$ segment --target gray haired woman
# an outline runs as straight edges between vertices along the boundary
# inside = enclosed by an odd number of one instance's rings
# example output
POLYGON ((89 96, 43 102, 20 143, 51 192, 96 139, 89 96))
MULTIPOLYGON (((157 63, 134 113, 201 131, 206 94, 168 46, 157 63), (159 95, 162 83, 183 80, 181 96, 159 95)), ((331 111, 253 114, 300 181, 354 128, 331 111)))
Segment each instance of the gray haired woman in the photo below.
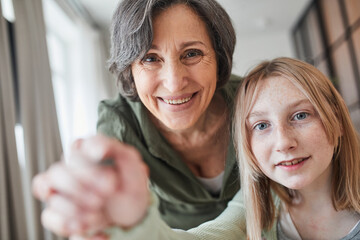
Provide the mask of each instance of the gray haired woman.
MULTIPOLYGON (((189 229, 218 216, 239 189, 239 178, 234 149, 231 139, 231 119, 234 97, 241 78, 231 75, 232 60, 236 39, 235 34, 230 18, 223 8, 214 0, 122 0, 114 13, 112 24, 110 71, 116 75, 120 93, 118 98, 101 102, 99 108, 98 132, 108 137, 100 137, 105 143, 109 137, 117 139, 108 144, 109 150, 125 143, 135 147, 150 170, 150 187, 159 199, 159 208, 161 216, 169 226, 174 228, 189 229)), ((100 201, 104 196, 104 188, 111 188, 115 193, 120 186, 114 188, 104 185, 105 179, 114 179, 108 176, 116 175, 113 170, 103 168, 82 160, 88 164, 86 168, 91 170, 78 172, 73 170, 79 165, 66 166, 61 163, 57 166, 70 180, 58 191, 56 182, 59 177, 53 177, 60 171, 49 170, 37 178, 39 182, 46 182, 47 188, 52 194, 45 201, 61 193, 67 200, 71 199, 73 206, 81 208, 81 196, 96 196, 99 201, 94 201, 104 207, 85 211, 102 219, 99 209, 106 209, 109 201, 100 201), (103 176, 103 181, 98 181, 92 171, 96 172, 97 176, 103 176), (88 187, 72 189, 80 183, 88 187)), ((63 222, 57 222, 56 227, 47 223, 48 228, 62 235, 66 235, 99 228, 99 221, 90 222, 84 218, 72 218, 80 227, 75 231, 62 227, 68 219, 62 215, 63 222)), ((49 219, 60 212, 51 210, 51 203, 46 210, 49 219)), ((73 152, 81 151, 81 140, 74 147, 73 152)), ((67 209, 65 205, 57 204, 57 208, 67 209)), ((145 174, 136 176, 140 179, 147 178, 145 174)), ((44 200, 43 191, 37 196, 44 200)), ((141 201, 140 197, 134 197, 133 201, 141 201)), ((86 153, 81 153, 82 159, 86 159, 86 153)), ((103 158, 110 156, 106 154, 98 157, 103 158)), ((43 222, 52 222, 44 217, 43 222)))
POLYGON ((110 70, 116 75, 121 94, 115 101, 105 101, 100 104, 99 113, 98 131, 108 136, 114 137, 137 148, 150 169, 151 186, 160 199, 160 211, 165 221, 172 227, 188 229, 219 215, 239 188, 234 152, 230 140, 229 121, 232 107, 233 95, 239 81, 228 82, 231 73, 233 52, 236 40, 234 30, 228 15, 216 1, 200 0, 126 0, 121 2, 114 14, 111 27, 112 39, 110 70), (167 11, 178 5, 184 6, 179 10, 179 15, 186 19, 175 19, 176 14, 167 11), (194 19, 194 23, 185 18, 187 11, 194 19))

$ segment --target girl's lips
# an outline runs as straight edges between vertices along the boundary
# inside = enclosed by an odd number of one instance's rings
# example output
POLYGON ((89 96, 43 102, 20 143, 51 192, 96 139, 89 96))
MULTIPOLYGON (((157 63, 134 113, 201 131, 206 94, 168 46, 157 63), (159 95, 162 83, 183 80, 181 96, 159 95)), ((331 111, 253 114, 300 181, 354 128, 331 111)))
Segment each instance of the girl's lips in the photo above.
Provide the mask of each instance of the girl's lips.
POLYGON ((303 162, 304 161, 308 160, 310 157, 309 155, 308 157, 302 158, 298 158, 291 160, 287 161, 283 161, 275 165, 278 166, 291 166, 299 164, 303 162))

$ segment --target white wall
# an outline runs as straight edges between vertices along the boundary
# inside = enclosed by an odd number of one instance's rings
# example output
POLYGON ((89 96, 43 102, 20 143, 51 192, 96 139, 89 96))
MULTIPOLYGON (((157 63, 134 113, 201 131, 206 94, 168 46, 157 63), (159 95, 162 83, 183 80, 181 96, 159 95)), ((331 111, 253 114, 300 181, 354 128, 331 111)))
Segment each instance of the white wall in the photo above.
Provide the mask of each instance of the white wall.
POLYGON ((279 32, 257 35, 241 35, 239 32, 237 35, 237 42, 234 57, 233 73, 238 74, 236 75, 244 76, 250 69, 263 60, 283 56, 291 57, 295 57, 295 52, 293 48, 292 38, 291 40, 290 32, 286 31, 281 31, 283 32, 279 32))

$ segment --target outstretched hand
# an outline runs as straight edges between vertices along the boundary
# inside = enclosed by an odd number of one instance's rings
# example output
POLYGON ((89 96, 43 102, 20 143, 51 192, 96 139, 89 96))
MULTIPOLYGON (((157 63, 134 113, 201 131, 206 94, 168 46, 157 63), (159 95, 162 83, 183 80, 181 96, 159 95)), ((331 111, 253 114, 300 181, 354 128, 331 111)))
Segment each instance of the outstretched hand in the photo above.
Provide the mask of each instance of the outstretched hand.
POLYGON ((40 200, 47 204, 42 213, 42 224, 48 229, 61 236, 69 236, 73 235, 84 236, 96 235, 104 229, 111 226, 118 226, 124 228, 131 228, 144 218, 150 201, 148 186, 148 170, 139 153, 136 149, 117 140, 99 135, 82 140, 78 140, 74 143, 69 155, 66 159, 53 165, 46 171, 34 177, 33 182, 33 193, 40 200), (110 164, 102 164, 110 160, 110 164))

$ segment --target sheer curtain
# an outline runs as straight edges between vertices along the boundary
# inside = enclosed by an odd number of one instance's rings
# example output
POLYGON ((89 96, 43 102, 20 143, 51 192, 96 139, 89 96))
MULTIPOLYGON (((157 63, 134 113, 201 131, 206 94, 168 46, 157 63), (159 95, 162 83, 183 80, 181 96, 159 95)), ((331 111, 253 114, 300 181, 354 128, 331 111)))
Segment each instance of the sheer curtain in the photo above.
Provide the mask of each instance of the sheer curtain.
POLYGON ((5 24, 1 18, 1 98, 1 147, 5 148, 1 156, 1 170, 6 173, 1 175, 2 179, 1 184, 1 239, 21 240, 26 239, 32 240, 53 239, 61 239, 52 235, 43 229, 40 223, 40 203, 33 199, 31 192, 31 179, 37 172, 42 171, 52 163, 60 159, 62 149, 59 134, 48 59, 45 36, 45 30, 42 11, 42 0, 13 0, 15 19, 14 25, 15 37, 16 63, 20 112, 20 120, 23 130, 25 157, 24 166, 19 168, 16 152, 14 132, 15 117, 13 89, 11 85, 14 81, 11 77, 9 53, 9 45, 6 41, 7 35, 4 31, 5 24))
POLYGON ((73 43, 76 50, 74 55, 73 74, 74 79, 68 84, 68 99, 66 108, 70 113, 71 118, 64 120, 68 122, 68 128, 60 131, 67 131, 67 138, 62 137, 65 154, 67 152, 67 148, 72 141, 80 137, 85 137, 96 133, 97 111, 98 104, 101 100, 114 97, 117 92, 115 81, 111 77, 106 68, 107 50, 105 43, 105 39, 106 33, 104 34, 99 30, 93 27, 79 18, 75 23, 78 30, 76 39, 73 43))
POLYGON ((48 30, 48 44, 50 56, 51 67, 53 71, 53 82, 55 89, 55 96, 58 114, 59 125, 64 152, 67 153, 71 142, 80 137, 96 134, 97 107, 100 100, 114 97, 117 91, 115 82, 107 70, 106 63, 109 54, 107 45, 109 36, 108 30, 103 30, 98 27, 86 16, 77 8, 73 8, 64 0, 46 0, 44 4, 46 26, 48 30))
POLYGON ((21 181, 20 167, 17 156, 15 134, 14 130, 15 126, 15 108, 14 87, 13 85, 14 81, 11 70, 10 46, 8 39, 9 39, 6 20, 2 16, 2 12, 1 1, 0 3, 0 54, 1 58, 0 65, 0 239, 5 240, 19 240, 24 239, 26 230, 23 197, 21 181))
MULTIPOLYGON (((62 146, 55 103, 46 39, 42 0, 12 0, 15 14, 14 29, 14 36, 15 60, 13 65, 10 53, 10 46, 6 20, 1 15, 0 22, 0 180, 0 240, 59 240, 64 238, 57 237, 42 228, 40 221, 41 204, 31 196, 31 179, 37 173, 46 169, 51 164, 60 159, 62 152, 62 146), (23 137, 20 142, 16 140, 15 129, 16 121, 21 125, 23 137), (14 83, 17 82, 18 101, 19 109, 15 105, 14 83), (20 148, 24 148, 24 155, 18 154, 20 148), (16 75, 12 75, 12 69, 16 69, 16 75), (20 116, 15 116, 17 111, 20 116)), ((74 47, 79 49, 74 75, 71 81, 69 101, 71 108, 70 121, 73 125, 69 128, 72 135, 67 141, 96 131, 97 107, 99 100, 116 95, 116 88, 114 83, 107 72, 105 64, 107 56, 104 34, 78 18, 75 23, 79 28, 79 37, 74 47)))

